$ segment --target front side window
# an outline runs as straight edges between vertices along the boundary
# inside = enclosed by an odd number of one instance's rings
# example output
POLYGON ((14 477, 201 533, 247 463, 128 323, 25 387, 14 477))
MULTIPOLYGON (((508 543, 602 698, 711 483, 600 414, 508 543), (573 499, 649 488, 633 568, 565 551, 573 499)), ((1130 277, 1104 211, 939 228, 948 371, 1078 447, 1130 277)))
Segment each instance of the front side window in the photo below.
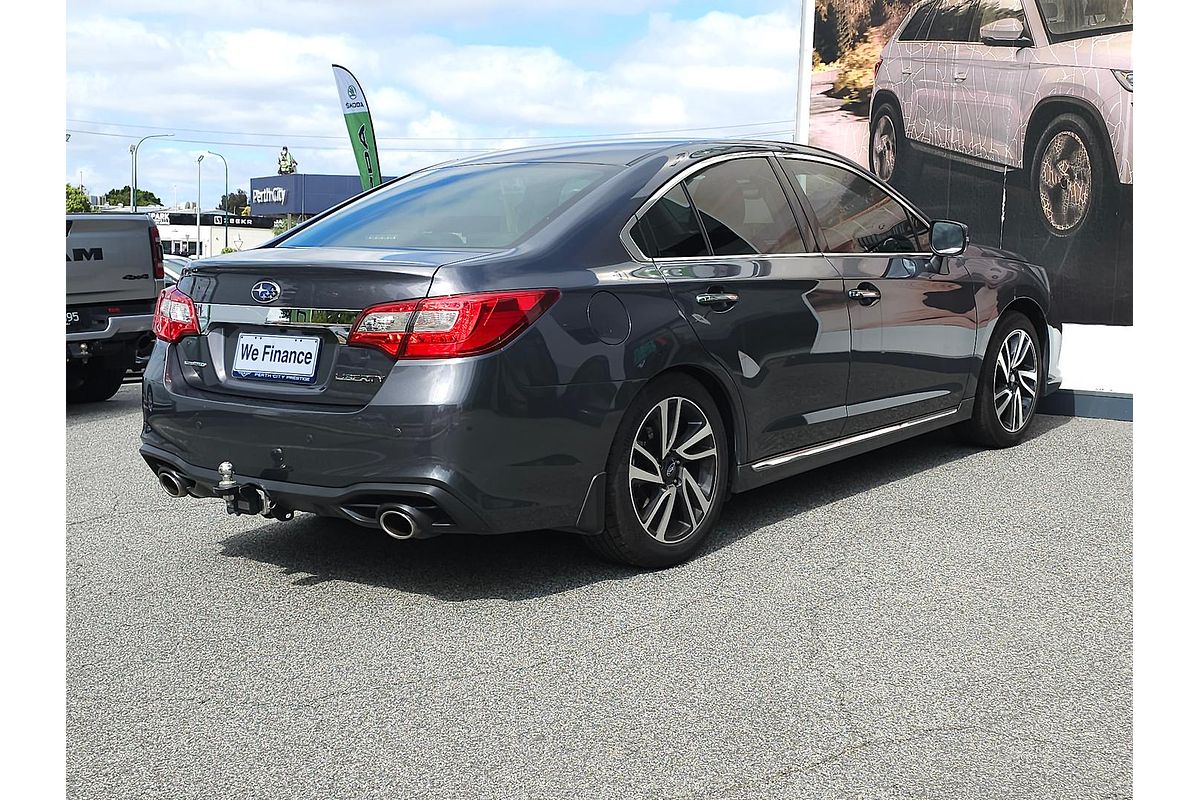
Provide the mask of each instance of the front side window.
POLYGON ((535 232, 614 174, 618 168, 603 165, 564 163, 507 163, 457 166, 431 170, 376 191, 306 227, 278 244, 282 247, 330 246, 381 249, 459 248, 509 248, 535 232))
POLYGON ((826 252, 843 254, 868 253, 923 253, 929 251, 927 225, 909 214, 906 208, 868 179, 847 169, 826 163, 783 159, 785 170, 797 190, 807 197, 826 238, 826 252))
POLYGON ((970 40, 976 42, 981 41, 980 30, 984 27, 999 20, 1010 19, 1018 19, 1024 26, 1025 18, 1021 0, 980 0, 979 6, 973 22, 970 40))
POLYGON ((1052 41, 1060 41, 1099 35, 1132 29, 1133 19, 1132 0, 1038 0, 1039 7, 1052 41))
POLYGON ((971 23, 975 8, 975 0, 943 0, 936 12, 929 32, 926 38, 931 41, 956 42, 963 42, 968 41, 971 28, 971 23))
POLYGON ((714 255, 775 254, 806 252, 805 247, 793 213, 782 188, 769 162, 764 158, 754 157, 731 160, 716 164, 687 178, 685 184, 699 214, 714 255))
POLYGON ((935 6, 935 2, 928 2, 917 7, 911 18, 898 37, 898 41, 919 41, 924 38, 923 33, 935 6))
POLYGON ((640 250, 650 258, 669 258, 703 256, 710 254, 695 211, 682 185, 678 184, 663 196, 640 217, 632 232, 632 238, 640 250))

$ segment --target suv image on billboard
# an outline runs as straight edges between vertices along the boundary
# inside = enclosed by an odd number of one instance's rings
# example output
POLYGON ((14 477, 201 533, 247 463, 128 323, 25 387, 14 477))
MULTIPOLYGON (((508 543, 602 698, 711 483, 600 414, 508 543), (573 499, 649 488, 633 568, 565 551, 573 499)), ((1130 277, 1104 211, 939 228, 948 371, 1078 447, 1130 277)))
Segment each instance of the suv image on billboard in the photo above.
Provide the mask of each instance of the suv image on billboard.
POLYGON ((872 171, 888 183, 897 183, 917 165, 918 151, 998 171, 1025 170, 1038 216, 1050 235, 1069 237, 1088 227, 1117 184, 1132 185, 1132 131, 1133 77, 1131 64, 1132 0, 923 0, 917 3, 881 52, 871 102, 869 157, 872 171))

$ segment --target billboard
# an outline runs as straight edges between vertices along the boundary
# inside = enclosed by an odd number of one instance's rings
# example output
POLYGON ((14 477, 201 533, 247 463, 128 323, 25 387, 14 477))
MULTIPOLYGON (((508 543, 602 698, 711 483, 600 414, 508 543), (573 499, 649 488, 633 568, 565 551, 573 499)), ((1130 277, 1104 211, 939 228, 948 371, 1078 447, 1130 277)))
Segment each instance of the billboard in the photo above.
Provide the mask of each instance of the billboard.
POLYGON ((1063 322, 1132 325, 1132 0, 816 0, 809 143, 853 158, 905 195, 932 217, 967 222, 973 243, 1007 250, 1048 269, 1058 311, 1063 322))

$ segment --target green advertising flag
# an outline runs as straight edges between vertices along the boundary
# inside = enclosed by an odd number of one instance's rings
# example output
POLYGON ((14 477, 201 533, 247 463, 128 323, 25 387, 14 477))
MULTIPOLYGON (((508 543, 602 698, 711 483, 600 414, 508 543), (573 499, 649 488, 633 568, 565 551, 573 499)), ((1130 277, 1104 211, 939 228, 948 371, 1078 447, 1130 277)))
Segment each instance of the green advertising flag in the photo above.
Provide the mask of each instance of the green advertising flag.
POLYGON ((336 64, 332 66, 339 93, 344 115, 358 167, 363 191, 382 184, 382 179, 378 162, 376 139, 369 110, 364 93, 359 83, 347 69, 336 64))

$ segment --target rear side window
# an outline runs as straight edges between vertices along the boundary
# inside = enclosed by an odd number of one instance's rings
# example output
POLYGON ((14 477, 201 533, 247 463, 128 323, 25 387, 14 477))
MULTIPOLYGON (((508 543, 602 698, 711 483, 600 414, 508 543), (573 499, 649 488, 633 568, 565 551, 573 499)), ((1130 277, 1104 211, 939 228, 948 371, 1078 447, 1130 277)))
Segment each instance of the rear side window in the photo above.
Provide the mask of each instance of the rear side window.
POLYGON ((871 181, 844 168, 828 164, 782 158, 785 170, 799 192, 807 196, 825 236, 827 252, 847 254, 864 253, 929 253, 928 233, 923 222, 911 216, 906 208, 871 181))
POLYGON ((632 232, 633 239, 643 253, 652 258, 666 258, 710 255, 695 211, 683 187, 680 183, 674 187, 642 215, 632 232))
POLYGON ((927 2, 917 7, 913 15, 898 37, 898 41, 919 41, 924 38, 923 33, 930 18, 935 5, 935 2, 927 2))
POLYGON ((381 249, 460 248, 506 248, 514 245, 545 225, 614 174, 618 168, 603 165, 564 163, 508 163, 450 167, 428 171, 373 193, 304 228, 279 244, 283 247, 333 246, 381 249))
POLYGON ((685 182, 715 255, 772 254, 806 252, 795 218, 782 187, 767 160, 763 158, 742 158, 716 164, 689 177, 685 182))
POLYGON ((969 40, 972 19, 975 8, 975 0, 943 0, 933 18, 930 30, 926 38, 931 41, 964 42, 969 40))

